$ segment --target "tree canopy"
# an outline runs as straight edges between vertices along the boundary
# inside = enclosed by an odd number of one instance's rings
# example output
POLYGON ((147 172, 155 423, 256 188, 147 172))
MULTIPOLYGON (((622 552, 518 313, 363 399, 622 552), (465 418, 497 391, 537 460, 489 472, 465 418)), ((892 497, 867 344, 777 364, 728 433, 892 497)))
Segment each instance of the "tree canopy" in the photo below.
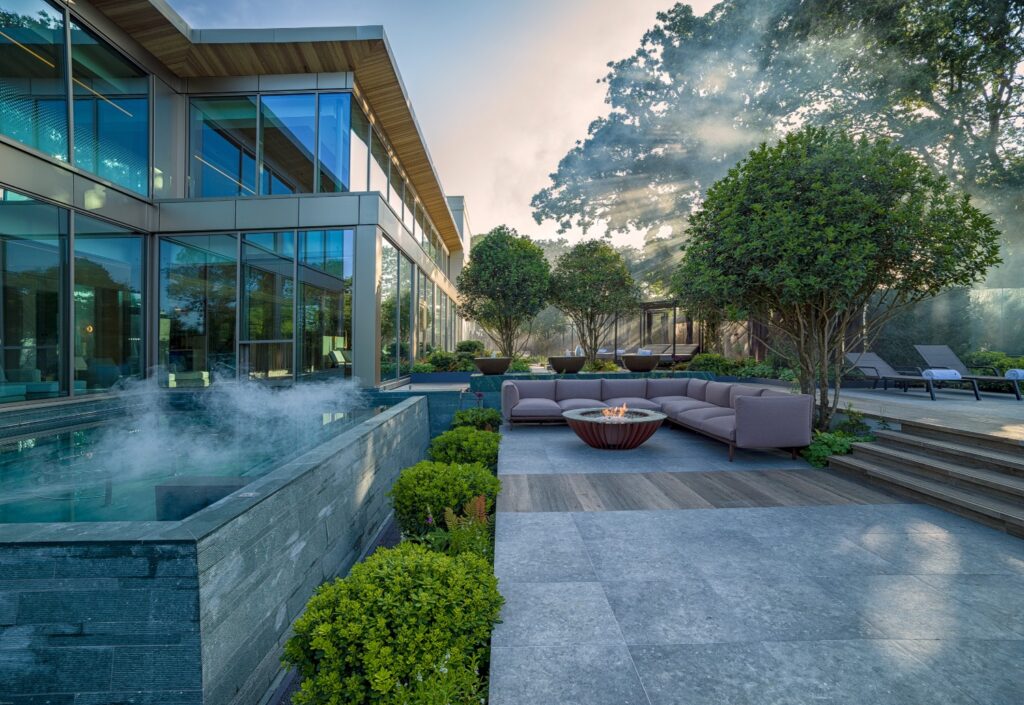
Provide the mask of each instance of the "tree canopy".
POLYGON ((951 287, 970 286, 983 279, 989 267, 999 263, 999 233, 991 218, 973 206, 968 195, 953 187, 950 181, 889 140, 874 141, 823 128, 803 128, 772 146, 761 145, 709 189, 706 198, 690 220, 690 239, 674 283, 683 305, 737 308, 772 327, 768 345, 795 357, 803 392, 817 394, 817 427, 826 429, 838 399, 839 373, 845 366, 844 353, 870 341, 885 321, 905 308, 951 287), (870 305, 877 314, 864 320, 864 312, 870 305))
POLYGON ((550 267, 542 249, 527 237, 506 226, 498 226, 474 242, 469 263, 464 267, 457 280, 461 315, 478 324, 497 346, 502 355, 513 356, 518 352, 518 345, 533 318, 544 308, 547 299, 550 267))

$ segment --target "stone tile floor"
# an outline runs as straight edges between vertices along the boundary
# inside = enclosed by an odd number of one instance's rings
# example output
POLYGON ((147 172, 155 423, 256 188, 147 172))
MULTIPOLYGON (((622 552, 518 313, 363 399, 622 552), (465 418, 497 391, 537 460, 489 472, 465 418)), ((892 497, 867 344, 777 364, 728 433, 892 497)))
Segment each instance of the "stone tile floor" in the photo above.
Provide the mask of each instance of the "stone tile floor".
MULTIPOLYGON (((534 703, 569 705, 840 705, 1021 705, 1024 693, 1024 542, 944 511, 921 504, 892 503, 710 509, 585 512, 498 512, 495 568, 507 602, 492 641, 491 705, 534 703)), ((571 453, 573 434, 566 428, 518 428, 504 435, 500 465, 503 473, 537 472, 544 456, 558 458, 556 472, 602 472, 616 464, 658 471, 708 470, 713 454, 704 442, 686 434, 658 434, 665 445, 603 461, 579 447, 571 453)), ((755 454, 728 472, 789 459, 755 454)))

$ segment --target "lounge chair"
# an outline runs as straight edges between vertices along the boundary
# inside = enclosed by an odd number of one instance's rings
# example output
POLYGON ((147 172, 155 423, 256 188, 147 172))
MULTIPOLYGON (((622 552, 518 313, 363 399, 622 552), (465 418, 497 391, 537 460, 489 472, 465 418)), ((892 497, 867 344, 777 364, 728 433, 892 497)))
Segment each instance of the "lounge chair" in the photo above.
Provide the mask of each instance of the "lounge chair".
POLYGON ((902 372, 891 366, 875 353, 863 352, 861 353, 848 353, 846 357, 850 364, 862 372, 868 379, 873 381, 872 388, 876 388, 878 383, 882 381, 884 389, 888 389, 888 385, 891 381, 896 388, 901 388, 906 392, 910 386, 920 385, 924 386, 932 400, 936 400, 935 391, 936 384, 947 384, 971 387, 976 399, 981 400, 977 382, 972 379, 948 380, 934 380, 923 375, 919 368, 912 368, 917 374, 902 372))
POLYGON ((1019 380, 1000 376, 997 369, 993 367, 977 367, 978 370, 991 370, 993 375, 973 375, 970 370, 948 345, 914 345, 916 350, 930 368, 945 368, 957 371, 963 379, 968 379, 981 382, 1006 384, 1010 386, 1018 401, 1022 400, 1019 380))

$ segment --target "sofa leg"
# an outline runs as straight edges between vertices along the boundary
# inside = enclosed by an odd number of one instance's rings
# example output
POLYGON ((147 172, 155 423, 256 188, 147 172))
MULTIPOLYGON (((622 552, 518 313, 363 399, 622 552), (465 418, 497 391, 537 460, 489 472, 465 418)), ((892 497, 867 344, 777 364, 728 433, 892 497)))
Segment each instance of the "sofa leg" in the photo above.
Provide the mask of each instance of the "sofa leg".
POLYGON ((735 445, 730 442, 728 449, 728 458, 729 462, 733 462, 735 453, 735 445))
POLYGON ((798 457, 798 451, 796 447, 790 449, 791 453, 791 459, 796 460, 798 457))

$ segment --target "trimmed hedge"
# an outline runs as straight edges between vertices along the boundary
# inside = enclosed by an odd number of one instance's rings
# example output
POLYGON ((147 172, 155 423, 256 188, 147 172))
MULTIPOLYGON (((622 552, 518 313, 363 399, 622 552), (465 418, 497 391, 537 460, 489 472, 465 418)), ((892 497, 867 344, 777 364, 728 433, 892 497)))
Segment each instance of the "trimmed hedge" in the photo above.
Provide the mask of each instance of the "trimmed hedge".
POLYGON ((499 430, 502 422, 501 412, 499 410, 490 408, 473 408, 469 409, 463 409, 456 412, 450 428, 469 427, 479 430, 495 432, 499 430))
POLYGON ((478 463, 454 464, 423 461, 404 470, 389 493, 398 523, 405 534, 412 536, 421 536, 435 528, 444 528, 444 513, 447 508, 460 509, 477 496, 485 496, 488 512, 492 508, 501 487, 500 480, 484 466, 478 463))
POLYGON ((351 569, 349 576, 321 586, 309 602, 285 648, 284 662, 297 668, 303 680, 301 690, 292 697, 294 705, 343 705, 347 704, 404 705, 439 702, 475 705, 487 694, 479 670, 486 667, 490 634, 503 602, 490 563, 471 552, 452 557, 408 541, 392 549, 382 549, 351 569))
POLYGON ((500 437, 498 433, 479 430, 465 426, 452 429, 441 434, 432 441, 428 450, 428 457, 433 461, 445 463, 479 463, 497 472, 500 437))

